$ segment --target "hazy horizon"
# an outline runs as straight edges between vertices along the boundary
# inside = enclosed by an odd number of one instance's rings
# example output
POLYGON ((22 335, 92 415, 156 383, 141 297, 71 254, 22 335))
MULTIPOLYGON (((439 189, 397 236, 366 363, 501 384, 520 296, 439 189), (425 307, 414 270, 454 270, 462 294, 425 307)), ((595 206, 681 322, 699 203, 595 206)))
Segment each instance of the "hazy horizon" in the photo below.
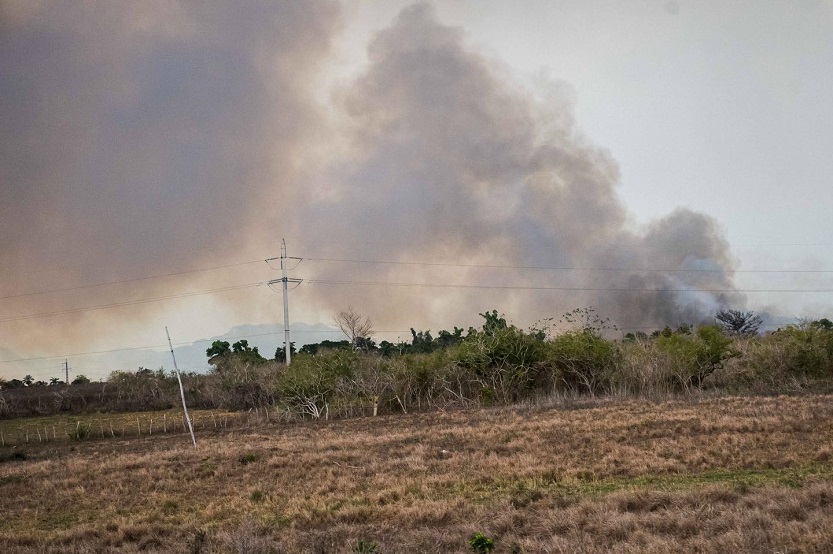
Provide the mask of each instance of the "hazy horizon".
MULTIPOLYGON (((106 5, 1 0, 0 16, 0 350, 28 360, 159 344, 167 325, 179 344, 220 335, 239 325, 282 324, 281 295, 265 283, 280 276, 274 260, 285 237, 292 262, 290 276, 304 281, 290 293, 291 322, 326 323, 349 305, 374 320, 378 340, 394 340, 410 327, 433 330, 478 324, 478 312, 496 309, 521 326, 589 306, 627 331, 708 321, 719 308, 750 309, 773 318, 822 317, 831 309, 831 225, 825 209, 833 199, 833 161, 824 149, 833 139, 833 5, 829 2, 708 4, 663 0, 626 6, 616 2, 525 2, 513 8, 500 2, 363 2, 327 0, 252 4, 176 2, 106 5)), ((33 365, 0 357, 0 377, 31 374, 33 365)))

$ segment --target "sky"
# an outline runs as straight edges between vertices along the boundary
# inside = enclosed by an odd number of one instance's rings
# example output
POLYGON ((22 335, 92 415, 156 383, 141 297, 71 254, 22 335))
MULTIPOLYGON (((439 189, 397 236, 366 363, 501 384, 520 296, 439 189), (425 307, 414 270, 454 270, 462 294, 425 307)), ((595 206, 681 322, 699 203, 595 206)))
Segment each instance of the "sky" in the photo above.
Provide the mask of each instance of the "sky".
MULTIPOLYGON (((143 352, 164 351, 166 325, 177 345, 232 335, 244 325, 282 325, 281 295, 275 287, 281 240, 286 239, 291 276, 304 281, 290 292, 291 321, 330 325, 334 314, 350 306, 374 320, 377 340, 407 339, 410 330, 478 325, 480 311, 496 309, 524 328, 586 306, 628 331, 707 321, 721 308, 753 310, 777 322, 830 315, 833 299, 832 187, 833 97, 833 2, 441 1, 154 2, 105 4, 0 0, 0 377, 58 376, 65 357, 96 379, 141 364, 143 352)), ((149 352, 147 365, 163 363, 149 352)))

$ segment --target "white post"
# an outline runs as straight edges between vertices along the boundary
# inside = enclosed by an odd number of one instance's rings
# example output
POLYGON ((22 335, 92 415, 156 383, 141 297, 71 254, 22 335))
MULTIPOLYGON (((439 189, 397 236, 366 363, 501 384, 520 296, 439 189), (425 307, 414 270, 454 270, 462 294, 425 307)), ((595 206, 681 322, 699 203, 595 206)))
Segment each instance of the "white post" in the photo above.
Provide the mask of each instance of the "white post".
POLYGON ((188 426, 194 447, 196 450, 197 446, 191 421, 187 408, 184 395, 184 390, 181 379, 180 373, 178 369, 170 336, 167 326, 165 328, 167 336, 175 370, 179 385, 184 413, 188 426))

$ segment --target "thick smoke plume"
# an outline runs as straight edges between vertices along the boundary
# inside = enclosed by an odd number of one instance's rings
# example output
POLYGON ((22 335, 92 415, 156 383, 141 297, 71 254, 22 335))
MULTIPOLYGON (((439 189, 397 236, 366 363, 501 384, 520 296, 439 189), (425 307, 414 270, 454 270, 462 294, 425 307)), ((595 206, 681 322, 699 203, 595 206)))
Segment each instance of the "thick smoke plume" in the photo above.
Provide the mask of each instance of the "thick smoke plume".
MULTIPOLYGON (((335 236, 351 242, 349 249, 371 259, 514 266, 514 269, 452 268, 370 265, 351 267, 350 279, 361 281, 523 287, 528 289, 432 289, 384 291, 374 286, 354 286, 350 291, 370 313, 457 313, 492 307, 503 309, 517 321, 530 322, 587 305, 627 328, 706 321, 717 308, 717 293, 687 290, 731 289, 731 261, 727 245, 713 219, 681 208, 640 232, 630 230, 627 212, 616 194, 617 166, 608 153, 588 143, 575 128, 567 97, 556 87, 543 101, 514 83, 503 66, 466 48, 462 31, 439 24, 429 6, 417 5, 403 11, 391 27, 381 32, 369 47, 370 66, 340 98, 352 126, 353 161, 341 166, 331 180, 339 184, 330 202, 311 205, 308 219, 316 223, 320 243, 335 236), (522 269, 531 266, 578 268, 566 271, 522 269), (553 287, 596 290, 530 290, 553 287), (647 289, 668 289, 659 293, 647 289)), ((341 288, 323 296, 328 304, 347 301, 341 288)), ((334 244, 329 254, 337 255, 343 244, 334 244)))
MULTIPOLYGON (((732 264, 725 239, 711 217, 681 209, 639 231, 633 228, 616 191, 619 170, 611 156, 582 137, 573 120, 568 94, 557 84, 544 93, 517 84, 506 67, 468 47, 463 31, 442 25, 427 4, 408 8, 369 45, 369 63, 356 78, 338 84, 328 106, 322 104, 322 82, 342 20, 338 4, 322 1, 247 3, 245 10, 229 2, 62 3, 48 7, 22 1, 0 5, 0 296, 163 273, 264 255, 284 233, 299 256, 459 265, 407 265, 306 261, 295 276, 321 281, 373 282, 377 285, 307 283, 293 293, 295 312, 322 319, 351 305, 375 320, 378 330, 473 324, 479 310, 497 308, 522 325, 588 305, 627 328, 703 321, 711 316, 718 304, 718 292, 680 292, 732 288, 732 264), (381 283, 426 283, 433 288, 395 287, 381 283), (446 288, 448 284, 500 288, 446 288), (570 270, 532 269, 528 266, 574 268, 570 270)), ((67 317, 0 323, 4 346, 21 350, 37 344, 65 349, 91 335, 91 329, 119 331, 124 311, 104 310, 67 317)), ((101 290, 4 299, 0 318, 80 306, 100 299, 101 290)), ((114 301, 200 287, 203 276, 106 289, 114 301)), ((131 322, 140 324, 160 305, 150 304, 130 311, 131 322)), ((238 305, 241 321, 258 303, 250 299, 238 305)))

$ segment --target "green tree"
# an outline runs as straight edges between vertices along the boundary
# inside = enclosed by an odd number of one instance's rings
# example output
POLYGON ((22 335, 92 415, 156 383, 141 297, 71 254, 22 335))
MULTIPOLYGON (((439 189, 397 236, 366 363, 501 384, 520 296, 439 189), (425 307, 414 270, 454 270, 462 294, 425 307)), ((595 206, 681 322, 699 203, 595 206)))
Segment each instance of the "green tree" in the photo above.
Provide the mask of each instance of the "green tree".
POLYGON ((668 362, 679 384, 684 388, 692 386, 698 387, 702 385, 703 380, 717 369, 722 367, 724 361, 736 354, 732 347, 732 339, 724 334, 723 330, 718 325, 700 327, 694 335, 688 335, 673 333, 667 335, 663 334, 657 338, 657 347, 668 356, 668 362))
MULTIPOLYGON (((206 356, 210 359, 212 359, 216 357, 223 357, 229 355, 231 352, 229 342, 225 341, 216 340, 212 343, 211 347, 206 350, 206 356)), ((209 364, 211 362, 209 359, 209 364)))
POLYGON ((471 372, 470 382, 479 384, 481 391, 481 399, 488 402, 496 401, 502 403, 516 401, 530 390, 534 384, 541 363, 545 357, 544 342, 538 339, 536 335, 526 333, 512 324, 500 328, 499 317, 497 327, 486 325, 483 331, 475 331, 467 336, 457 349, 449 350, 458 367, 471 372))
POLYGON ((427 353, 432 352, 435 348, 434 340, 430 330, 416 332, 414 328, 410 329, 412 336, 412 342, 408 351, 415 353, 427 353))
POLYGON ((463 339, 462 332, 463 334, 463 329, 455 326, 452 333, 446 330, 439 331, 435 341, 440 348, 447 348, 461 343, 463 339))
POLYGON ((833 322, 827 318, 824 318, 810 322, 810 326, 823 330, 828 331, 833 330, 833 322))
MULTIPOLYGON (((300 353, 304 354, 315 355, 319 354, 327 350, 351 350, 351 343, 346 340, 336 341, 324 340, 319 343, 311 343, 301 346, 300 353)), ((290 352, 295 353, 294 349, 290 352)))
POLYGON ((238 361, 259 364, 265 362, 266 360, 259 352, 257 347, 250 347, 247 340, 244 339, 237 342, 232 345, 232 358, 238 361))
POLYGON ((91 382, 89 378, 82 374, 78 374, 72 381, 71 384, 74 385, 87 384, 91 382))
POLYGON ((374 351, 378 348, 375 342, 371 337, 367 336, 368 337, 358 337, 356 340, 356 349, 361 351, 368 352, 374 351))
MULTIPOLYGON (((285 346, 279 346, 276 350, 274 359, 277 361, 285 361, 286 357, 285 346)), ((296 353, 295 341, 290 342, 290 353, 293 357, 296 353)))
POLYGON ((571 391, 587 393, 593 396, 610 385, 612 376, 621 359, 621 351, 614 342, 603 338, 595 328, 584 327, 580 329, 573 329, 555 337, 547 343, 547 361, 554 371, 553 378, 571 391))
POLYGON ((487 312, 478 314, 485 319, 482 329, 487 335, 494 335, 497 331, 508 328, 507 321, 503 315, 498 315, 497 310, 492 310, 492 312, 487 312))
POLYGON ((833 374, 833 329, 829 329, 826 324, 821 320, 797 325, 790 325, 783 329, 779 329, 766 337, 765 343, 771 348, 776 347, 780 357, 786 360, 785 366, 788 372, 804 375, 810 377, 825 377, 833 374))

